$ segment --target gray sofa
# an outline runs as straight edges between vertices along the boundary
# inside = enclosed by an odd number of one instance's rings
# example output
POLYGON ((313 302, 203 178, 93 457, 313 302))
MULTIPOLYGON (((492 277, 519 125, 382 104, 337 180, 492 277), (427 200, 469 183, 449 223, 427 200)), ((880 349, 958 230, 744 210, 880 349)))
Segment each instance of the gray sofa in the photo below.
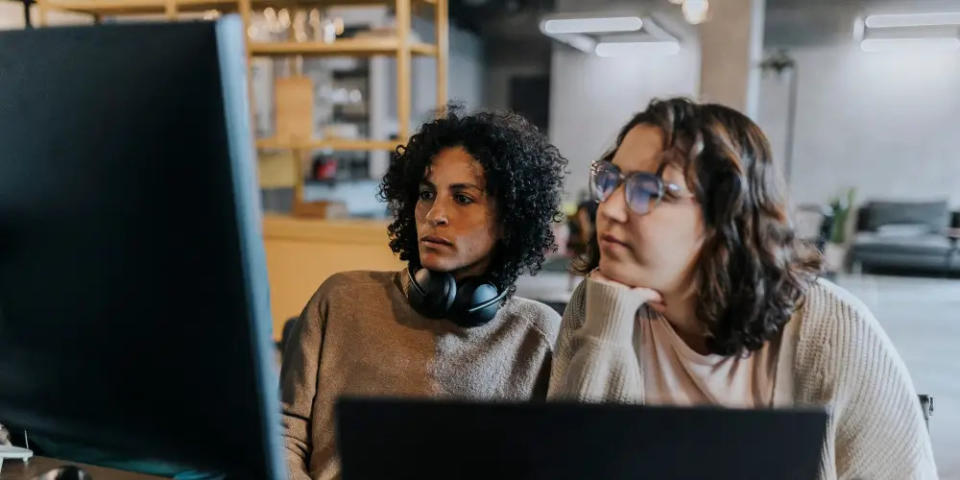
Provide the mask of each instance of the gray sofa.
MULTIPOLYGON (((850 260, 855 270, 872 271, 893 271, 941 274, 946 273, 947 258, 953 246, 945 233, 948 227, 960 228, 960 212, 950 212, 947 201, 923 202, 907 202, 873 201, 867 203, 858 211, 856 230, 850 254, 850 260)), ((951 263, 950 273, 960 273, 960 252, 955 251, 951 263)))

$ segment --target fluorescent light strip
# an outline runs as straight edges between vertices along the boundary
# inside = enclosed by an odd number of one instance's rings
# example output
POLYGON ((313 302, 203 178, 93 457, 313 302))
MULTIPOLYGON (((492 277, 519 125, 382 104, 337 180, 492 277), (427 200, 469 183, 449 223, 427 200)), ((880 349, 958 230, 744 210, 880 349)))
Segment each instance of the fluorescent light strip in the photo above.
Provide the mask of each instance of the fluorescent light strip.
POLYGON ((623 32, 638 31, 642 29, 643 25, 643 21, 640 17, 632 16, 625 17, 574 18, 566 19, 551 19, 544 22, 541 29, 544 33, 551 34, 596 33, 623 32))
POLYGON ((866 18, 865 23, 868 28, 894 28, 911 27, 960 25, 960 12, 945 12, 941 13, 892 14, 871 15, 866 18))
POLYGON ((866 39, 861 42, 861 49, 866 52, 901 52, 905 51, 916 52, 950 52, 960 50, 960 38, 953 37, 931 38, 900 38, 878 39, 866 39))
POLYGON ((680 48, 679 43, 674 41, 658 41, 654 42, 601 42, 596 45, 595 52, 599 57, 613 57, 633 55, 651 54, 664 55, 674 55, 680 52, 680 48))

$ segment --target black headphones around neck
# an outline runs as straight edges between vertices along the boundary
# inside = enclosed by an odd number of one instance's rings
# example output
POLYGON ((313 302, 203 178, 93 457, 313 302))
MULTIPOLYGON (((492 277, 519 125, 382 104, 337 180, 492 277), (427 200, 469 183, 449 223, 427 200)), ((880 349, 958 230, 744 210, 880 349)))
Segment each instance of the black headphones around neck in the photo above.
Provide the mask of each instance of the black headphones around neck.
POLYGON ((445 318, 462 327, 475 327, 485 324, 495 317, 500 307, 501 302, 506 296, 509 290, 501 292, 492 284, 479 278, 469 278, 458 284, 452 274, 420 268, 415 273, 408 267, 407 272, 410 282, 410 287, 407 291, 407 298, 413 308, 426 317, 436 319, 445 318))

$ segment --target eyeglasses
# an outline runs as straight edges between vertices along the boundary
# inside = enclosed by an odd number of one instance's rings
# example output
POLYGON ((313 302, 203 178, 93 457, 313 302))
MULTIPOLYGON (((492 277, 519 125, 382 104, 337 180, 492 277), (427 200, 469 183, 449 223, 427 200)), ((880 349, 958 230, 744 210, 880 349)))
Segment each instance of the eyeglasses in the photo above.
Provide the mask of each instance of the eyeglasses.
POLYGON ((591 180, 590 185, 593 198, 598 202, 605 202, 621 184, 625 184, 625 197, 627 204, 632 211, 639 215, 644 215, 650 212, 660 201, 666 192, 678 195, 683 189, 678 185, 664 182, 659 174, 655 174, 644 172, 636 172, 625 174, 613 163, 601 160, 594 163, 591 167, 591 180))

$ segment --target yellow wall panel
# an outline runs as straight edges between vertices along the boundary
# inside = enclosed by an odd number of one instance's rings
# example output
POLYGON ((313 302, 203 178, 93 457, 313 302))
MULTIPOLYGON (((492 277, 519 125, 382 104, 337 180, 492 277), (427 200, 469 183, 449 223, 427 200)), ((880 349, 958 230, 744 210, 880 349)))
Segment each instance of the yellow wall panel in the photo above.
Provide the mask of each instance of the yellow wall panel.
POLYGON ((388 247, 387 222, 356 220, 316 220, 279 216, 269 216, 264 219, 264 238, 270 287, 274 337, 279 340, 284 322, 291 317, 298 316, 311 296, 323 281, 337 272, 353 270, 373 270, 386 271, 402 269, 404 265, 388 247))

